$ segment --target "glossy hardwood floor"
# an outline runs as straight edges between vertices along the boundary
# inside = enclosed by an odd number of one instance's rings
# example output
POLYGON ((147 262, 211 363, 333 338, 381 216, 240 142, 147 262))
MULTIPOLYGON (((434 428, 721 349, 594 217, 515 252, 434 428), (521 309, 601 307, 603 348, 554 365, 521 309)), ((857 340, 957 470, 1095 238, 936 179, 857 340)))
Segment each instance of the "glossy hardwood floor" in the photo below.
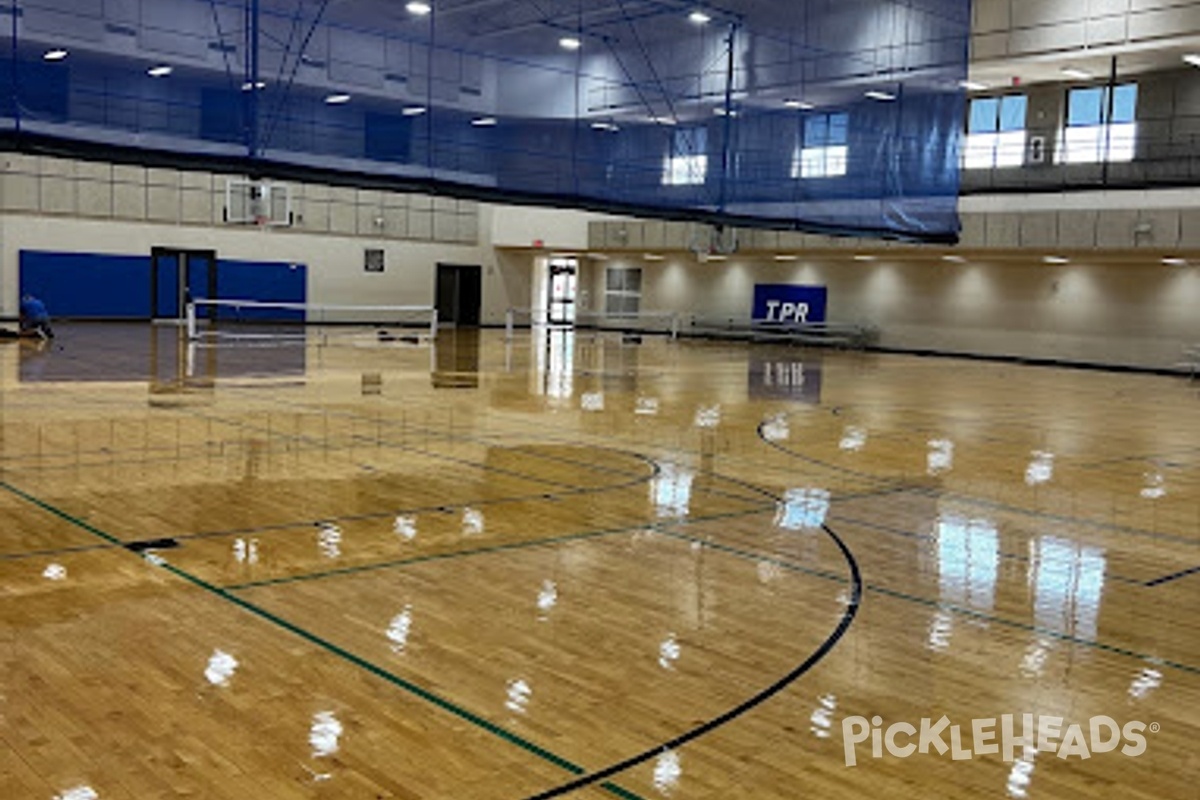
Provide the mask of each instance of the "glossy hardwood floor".
POLYGON ((0 798, 84 800, 338 798, 672 798, 1197 798, 1200 727, 1200 386, 1171 378, 761 346, 595 336, 444 332, 435 351, 400 341, 273 347, 184 348, 171 327, 70 325, 52 345, 10 344, 0 349, 0 676, 0 798), (949 718, 970 748, 972 719, 1062 717, 1062 729, 1102 716, 1147 725, 1145 753, 1062 758, 1025 741, 1012 754, 873 756, 866 740, 847 767, 844 721, 879 716, 883 726, 949 718))

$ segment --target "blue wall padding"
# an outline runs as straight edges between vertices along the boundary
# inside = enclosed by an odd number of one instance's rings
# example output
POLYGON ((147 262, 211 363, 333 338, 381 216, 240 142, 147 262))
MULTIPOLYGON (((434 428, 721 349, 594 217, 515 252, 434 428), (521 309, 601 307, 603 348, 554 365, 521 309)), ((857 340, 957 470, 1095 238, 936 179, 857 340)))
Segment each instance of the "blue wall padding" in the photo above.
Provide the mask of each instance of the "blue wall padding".
MULTIPOLYGON (((151 256, 140 256, 22 250, 20 254, 20 294, 34 294, 44 301, 53 318, 117 318, 150 319, 150 282, 151 256)), ((307 270, 304 264, 219 259, 217 270, 217 299, 251 299, 261 301, 306 302, 307 270)), ((247 309, 237 314, 223 312, 221 317, 260 321, 293 321, 303 319, 303 311, 247 309)), ((176 290, 173 273, 159 276, 159 301, 166 309, 176 290)), ((206 288, 191 286, 193 296, 204 297, 206 288)), ((189 278, 199 278, 199 271, 189 266, 189 278)))
POLYGON ((33 295, 43 300, 53 318, 127 318, 148 319, 150 315, 150 276, 151 260, 149 255, 139 256, 86 253, 67 253, 21 250, 19 264, 20 293, 33 295))

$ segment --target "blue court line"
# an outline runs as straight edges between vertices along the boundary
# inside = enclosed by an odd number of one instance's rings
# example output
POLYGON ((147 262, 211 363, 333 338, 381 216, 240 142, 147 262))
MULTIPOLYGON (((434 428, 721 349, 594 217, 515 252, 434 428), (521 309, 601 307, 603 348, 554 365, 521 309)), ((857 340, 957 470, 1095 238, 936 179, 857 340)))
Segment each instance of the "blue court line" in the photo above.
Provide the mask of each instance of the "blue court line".
MULTIPOLYGON (((922 534, 883 524, 857 519, 831 513, 830 518, 842 524, 854 526, 891 535, 925 541, 935 541, 937 537, 929 534, 922 534)), ((1106 573, 1106 579, 1137 586, 1143 586, 1148 585, 1144 581, 1111 573, 1106 573)), ((1015 561, 1021 563, 1027 563, 1031 560, 1029 556, 1017 553, 1007 553, 997 551, 997 555, 1000 559, 1015 561)))
POLYGON ((1186 577, 1200 572, 1200 566, 1197 566, 1186 569, 1148 581, 1143 585, 1147 587, 1154 587, 1186 577))
MULTIPOLYGON (((941 489, 914 488, 910 491, 916 495, 946 498, 969 505, 976 505, 1028 516, 1117 532, 1133 536, 1173 542, 1189 546, 1200 546, 1200 539, 1093 520, 1039 511, 941 489)), ((763 430, 769 421, 764 421, 756 427, 760 441, 786 455, 828 470, 849 475, 868 482, 885 483, 888 479, 820 460, 795 451, 767 438, 763 430)))
MULTIPOLYGON (((171 574, 264 620, 376 676, 433 705, 574 775, 586 775, 586 769, 470 711, 447 700, 417 684, 411 682, 267 610, 164 561, 157 562, 143 559, 163 569, 171 574)), ((112 544, 122 544, 116 537, 45 502, 4 481, 0 481, 0 488, 112 544)), ((623 800, 644 800, 640 796, 615 784, 603 782, 600 787, 623 800)))
MULTIPOLYGON (((1036 633, 1059 640, 1168 667, 1188 673, 1200 675, 1200 667, 1163 659, 1094 640, 1086 639, 1040 626, 1008 619, 944 601, 921 597, 876 584, 867 584, 864 588, 866 592, 874 592, 888 597, 939 609, 1008 627, 1036 633)), ((664 531, 665 535, 755 562, 767 562, 789 571, 839 582, 845 581, 832 573, 799 565, 785 559, 676 532, 664 531)))

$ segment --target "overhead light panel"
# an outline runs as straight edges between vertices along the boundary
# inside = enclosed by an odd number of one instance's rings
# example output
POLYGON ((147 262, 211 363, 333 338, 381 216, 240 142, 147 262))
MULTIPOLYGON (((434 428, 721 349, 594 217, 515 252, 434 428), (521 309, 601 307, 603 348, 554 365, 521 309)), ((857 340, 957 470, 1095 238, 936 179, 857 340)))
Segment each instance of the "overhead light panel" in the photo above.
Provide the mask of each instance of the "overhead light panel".
POLYGON ((645 261, 660 261, 664 260, 664 256, 660 254, 648 253, 643 255, 645 261))
POLYGON ((406 4, 405 8, 407 12, 415 16, 425 16, 432 12, 432 6, 428 3, 421 0, 412 0, 406 4))
POLYGON ((698 25, 703 25, 708 23, 712 19, 710 15, 701 10, 693 10, 688 17, 689 21, 698 25))
POLYGON ((957 255, 950 254, 942 256, 942 260, 951 263, 965 263, 966 259, 964 257, 957 255))
POLYGON ((1069 263, 1069 259, 1065 257, 1053 255, 1048 255, 1043 258, 1044 263, 1052 265, 1061 265, 1069 263))
POLYGON ((968 80, 964 80, 959 82, 960 87, 969 91, 983 91, 989 88, 988 85, 980 82, 968 80))
POLYGON ((573 37, 563 37, 559 39, 559 46, 567 50, 574 51, 580 49, 582 44, 580 39, 573 37))
POLYGON ((407 106, 403 107, 401 113, 405 116, 418 116, 426 113, 427 109, 425 106, 415 105, 413 106, 407 106))
POLYGON ((609 132, 616 132, 619 130, 619 126, 615 122, 598 121, 590 123, 593 130, 609 132))
POLYGON ((1162 257, 1162 264, 1168 266, 1187 266, 1189 262, 1187 259, 1179 257, 1162 257))
POLYGON ((331 105, 339 105, 348 103, 351 99, 351 94, 342 93, 326 95, 324 102, 331 105))
POLYGON ((1061 72, 1065 77, 1076 80, 1091 80, 1094 76, 1091 72, 1081 69, 1073 67, 1063 67, 1061 72))
POLYGON ((43 56, 44 60, 52 62, 66 59, 69 54, 67 50, 59 48, 46 51, 43 56))
POLYGON ((865 96, 868 98, 879 101, 892 101, 896 99, 895 95, 887 92, 876 90, 866 91, 865 96))
POLYGON ((815 108, 814 104, 797 99, 785 99, 783 105, 788 108, 800 110, 810 110, 815 108))
POLYGON ((152 77, 157 78, 165 77, 171 75, 173 71, 172 67, 168 65, 158 65, 147 70, 147 74, 152 77))
POLYGON ((866 262, 872 262, 878 259, 876 256, 868 254, 857 254, 853 256, 855 261, 866 262))
POLYGON ((1187 54, 1182 57, 1183 62, 1195 67, 1200 67, 1200 55, 1196 54, 1187 54))
POLYGON ((497 125, 497 118, 489 116, 487 117, 479 117, 471 120, 471 125, 478 127, 491 127, 497 125))
POLYGON ((256 89, 261 91, 266 88, 266 83, 263 81, 248 82, 242 84, 241 88, 245 93, 256 89))
POLYGON ((677 122, 674 118, 662 116, 650 116, 650 121, 656 124, 669 126, 673 126, 677 124, 677 122))

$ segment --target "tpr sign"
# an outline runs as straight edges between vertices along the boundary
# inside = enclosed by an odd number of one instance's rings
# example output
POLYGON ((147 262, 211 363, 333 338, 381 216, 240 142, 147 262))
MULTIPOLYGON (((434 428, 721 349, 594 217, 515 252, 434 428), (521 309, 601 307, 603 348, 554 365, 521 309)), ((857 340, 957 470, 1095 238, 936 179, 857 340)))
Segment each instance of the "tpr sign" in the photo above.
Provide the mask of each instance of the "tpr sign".
POLYGON ((757 322, 775 323, 784 326, 791 326, 826 321, 827 288, 823 286, 815 286, 780 284, 757 284, 755 287, 752 319, 757 322))

